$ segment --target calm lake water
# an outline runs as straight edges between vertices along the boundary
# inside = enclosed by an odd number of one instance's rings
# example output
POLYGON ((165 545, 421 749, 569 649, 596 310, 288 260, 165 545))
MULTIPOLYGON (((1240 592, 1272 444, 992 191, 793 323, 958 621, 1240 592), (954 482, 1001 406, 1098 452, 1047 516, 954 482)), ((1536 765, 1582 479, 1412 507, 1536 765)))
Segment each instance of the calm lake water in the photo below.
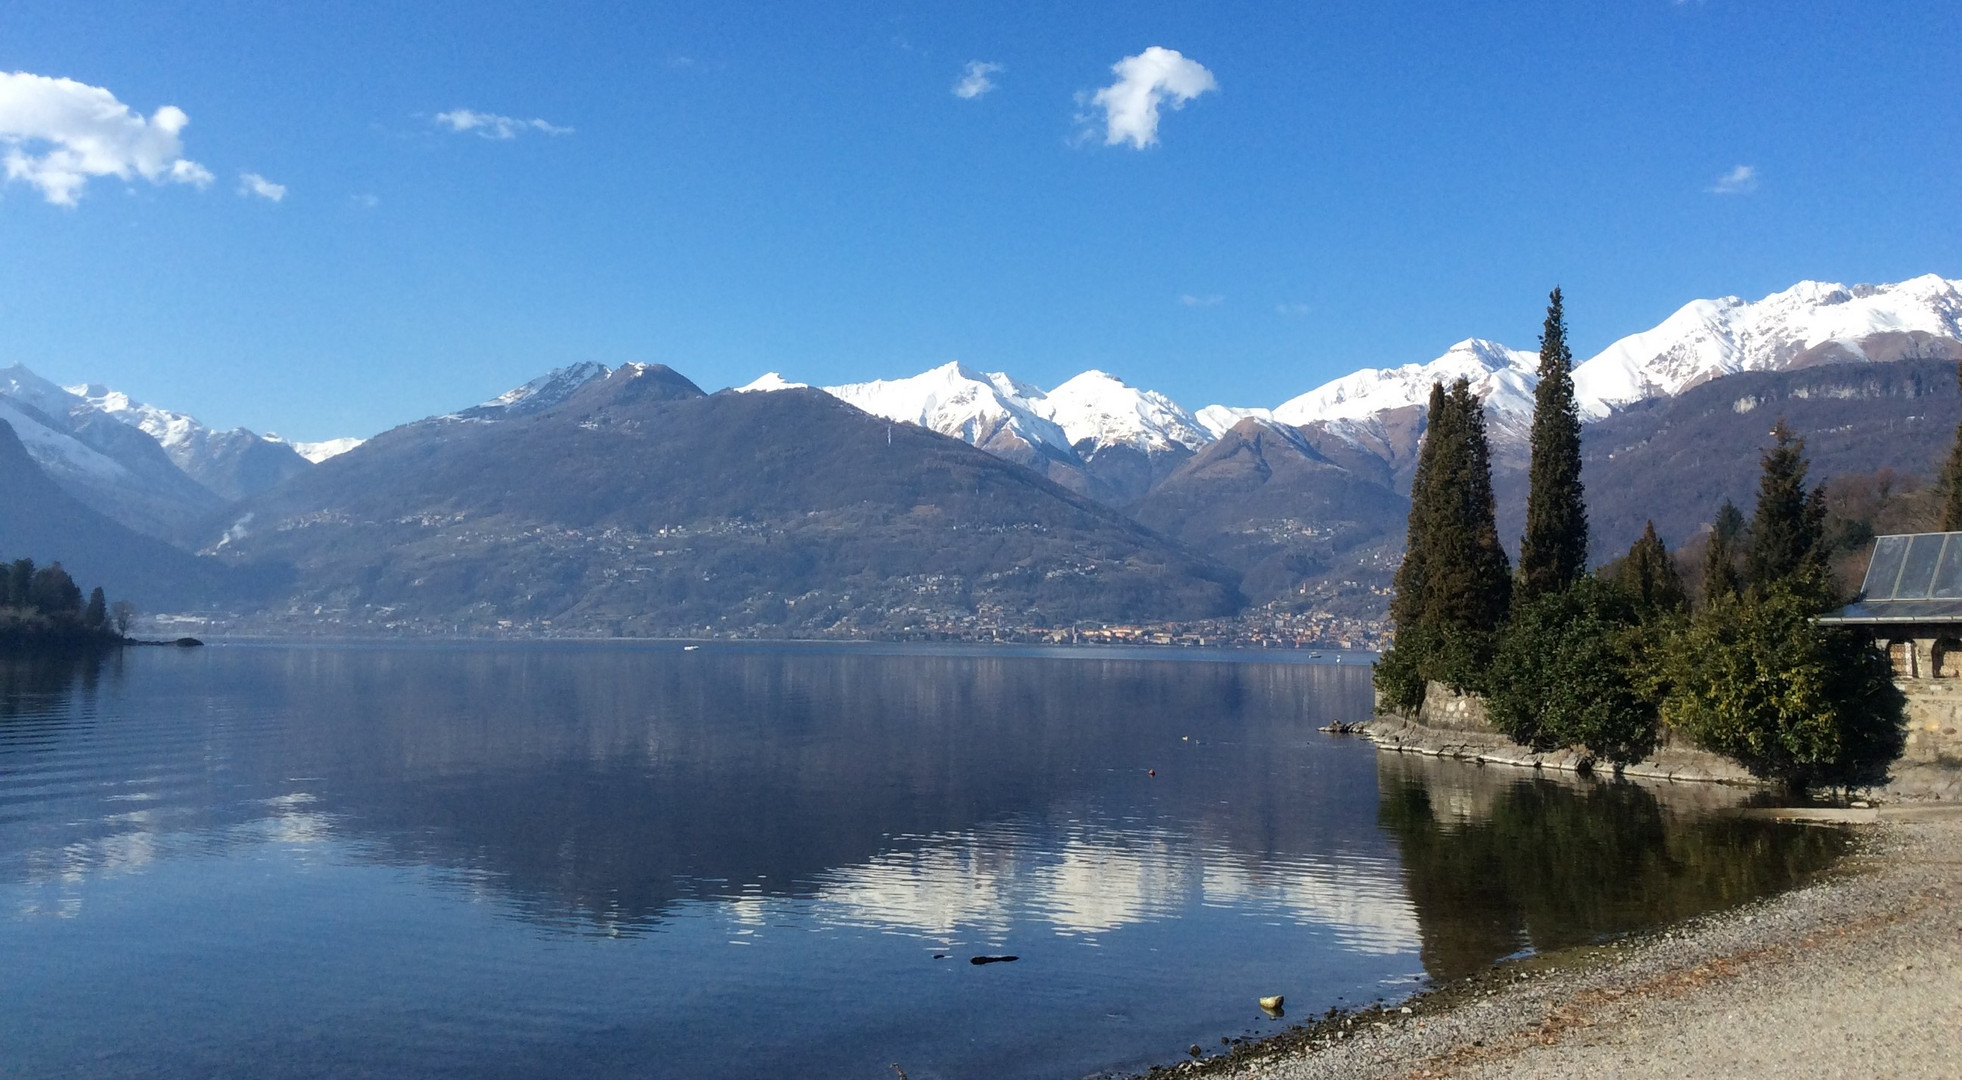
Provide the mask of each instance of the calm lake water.
POLYGON ((133 651, 95 666, 0 663, 0 1076, 857 1077, 967 1078, 1071 1077, 1180 1059, 1186 1045, 1280 1027, 1254 1001, 1281 992, 1293 1016, 1405 994, 1523 950, 1587 941, 1783 889, 1830 861, 1844 841, 1832 830, 1722 817, 1627 784, 1577 785, 1388 754, 1315 728, 1369 712, 1366 664, 1257 654, 967 649, 237 645, 133 651))

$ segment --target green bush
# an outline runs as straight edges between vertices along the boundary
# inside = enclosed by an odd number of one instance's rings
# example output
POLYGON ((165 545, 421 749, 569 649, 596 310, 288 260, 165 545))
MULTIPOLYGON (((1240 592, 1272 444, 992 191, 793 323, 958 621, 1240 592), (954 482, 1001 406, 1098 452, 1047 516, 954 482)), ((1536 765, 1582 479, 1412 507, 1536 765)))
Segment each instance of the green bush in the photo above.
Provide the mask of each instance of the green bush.
POLYGON ((1412 717, 1423 702, 1429 682, 1443 683, 1455 692, 1483 694, 1490 692, 1491 667, 1501 633, 1465 628, 1440 628, 1421 624, 1408 630, 1399 630, 1394 646, 1379 657, 1374 674, 1375 687, 1395 711, 1412 717))
POLYGON ((1703 748, 1731 757, 1759 776, 1782 780, 1795 787, 1849 787, 1884 783, 1887 767, 1903 748, 1905 697, 1894 682, 1887 657, 1865 636, 1815 623, 1816 598, 1788 588, 1776 587, 1744 597, 1721 596, 1670 640, 1663 673, 1670 687, 1662 703, 1662 719, 1703 748))
POLYGON ((1376 663, 1373 674, 1374 686, 1390 709, 1407 716, 1414 716, 1423 702, 1426 692, 1426 681, 1419 661, 1428 653, 1427 642, 1416 640, 1424 635, 1420 627, 1413 627, 1399 632, 1392 647, 1383 652, 1376 663))
POLYGON ((1490 667, 1488 710, 1494 726, 1518 743, 1542 750, 1580 747, 1599 760, 1621 765, 1641 760, 1655 748, 1658 729, 1657 711, 1644 690, 1640 627, 1635 608, 1622 589, 1593 577, 1585 577, 1560 591, 1544 594, 1517 608, 1490 667))

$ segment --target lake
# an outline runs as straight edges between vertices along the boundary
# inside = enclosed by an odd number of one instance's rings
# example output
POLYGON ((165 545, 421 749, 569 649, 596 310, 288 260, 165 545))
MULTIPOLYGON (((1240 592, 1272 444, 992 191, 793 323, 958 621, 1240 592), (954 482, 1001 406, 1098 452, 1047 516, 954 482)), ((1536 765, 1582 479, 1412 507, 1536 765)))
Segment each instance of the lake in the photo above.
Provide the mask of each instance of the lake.
POLYGON ((1840 832, 1711 813, 1720 793, 1543 780, 1518 771, 1401 757, 1316 727, 1369 714, 1368 656, 1146 650, 634 644, 227 645, 195 650, 139 649, 92 664, 0 663, 0 1076, 764 1076, 960 1078, 1076 1077, 1179 1060, 1189 1044, 1278 1029, 1328 1008, 1400 997, 1520 952, 1597 940, 1789 888, 1840 854, 1840 832), (1254 999, 1285 993, 1289 1018, 1266 1017, 1254 999))

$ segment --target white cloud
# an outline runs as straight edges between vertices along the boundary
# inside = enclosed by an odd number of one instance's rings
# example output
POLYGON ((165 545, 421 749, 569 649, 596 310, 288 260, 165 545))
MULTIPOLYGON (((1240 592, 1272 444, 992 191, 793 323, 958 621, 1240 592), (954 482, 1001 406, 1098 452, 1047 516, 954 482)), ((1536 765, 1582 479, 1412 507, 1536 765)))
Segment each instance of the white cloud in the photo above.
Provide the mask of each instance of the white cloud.
POLYGON ((1306 315, 1312 311, 1311 305, 1304 302, 1284 302, 1276 305, 1276 313, 1285 316, 1295 316, 1306 315))
POLYGON ((183 157, 180 134, 190 118, 177 106, 162 106, 147 120, 120 102, 109 90, 71 80, 20 72, 0 73, 0 135, 7 181, 21 180, 39 189, 48 202, 72 207, 89 179, 107 175, 127 180, 138 175, 153 183, 187 183, 203 189, 215 179, 206 168, 183 157))
POLYGON ((282 201, 288 190, 283 184, 274 183, 257 173, 245 172, 240 174, 239 194, 257 196, 276 203, 282 201))
POLYGON ((1181 304, 1188 307, 1213 307, 1224 303, 1225 297, 1219 294, 1183 294, 1178 298, 1181 304))
POLYGON ((996 87, 990 76, 1005 70, 1002 64, 979 61, 970 61, 965 67, 963 75, 955 84, 952 91, 955 96, 967 100, 978 98, 996 87))
POLYGON ((1751 192, 1757 188, 1759 181, 1758 171, 1755 166, 1740 164, 1717 179, 1714 185, 1708 189, 1710 193, 1721 194, 1739 194, 1751 192))
POLYGON ((572 134, 574 129, 555 125, 538 118, 522 119, 460 108, 436 114, 434 118, 438 124, 445 125, 454 133, 474 132, 487 139, 510 140, 527 131, 535 131, 554 136, 572 134))
POLYGON ((349 196, 348 201, 350 206, 358 210, 373 210, 378 206, 380 201, 377 195, 370 193, 357 193, 349 196))
POLYGON ((1125 57, 1111 68, 1118 81, 1095 92, 1089 103, 1103 110, 1106 146, 1128 142, 1140 150, 1156 144, 1161 104, 1176 109, 1205 92, 1219 89, 1215 77, 1209 70, 1175 50, 1153 46, 1134 56, 1125 57))

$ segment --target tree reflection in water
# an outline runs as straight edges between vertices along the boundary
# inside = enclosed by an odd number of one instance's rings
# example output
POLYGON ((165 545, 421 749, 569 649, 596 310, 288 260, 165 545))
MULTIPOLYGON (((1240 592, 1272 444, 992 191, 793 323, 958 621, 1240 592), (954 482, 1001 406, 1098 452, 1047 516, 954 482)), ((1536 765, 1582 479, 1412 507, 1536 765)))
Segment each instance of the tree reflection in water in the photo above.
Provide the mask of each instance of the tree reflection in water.
POLYGON ((1594 941, 1749 901, 1800 884, 1844 852, 1848 839, 1841 830, 1743 818, 1719 812, 1744 800, 1747 792, 1712 785, 1636 783, 1547 776, 1434 758, 1384 753, 1379 761, 1380 823, 1400 845, 1408 893, 1418 915, 1422 961, 1433 978, 1447 980, 1476 973, 1500 958, 1528 949, 1542 951, 1594 941))

